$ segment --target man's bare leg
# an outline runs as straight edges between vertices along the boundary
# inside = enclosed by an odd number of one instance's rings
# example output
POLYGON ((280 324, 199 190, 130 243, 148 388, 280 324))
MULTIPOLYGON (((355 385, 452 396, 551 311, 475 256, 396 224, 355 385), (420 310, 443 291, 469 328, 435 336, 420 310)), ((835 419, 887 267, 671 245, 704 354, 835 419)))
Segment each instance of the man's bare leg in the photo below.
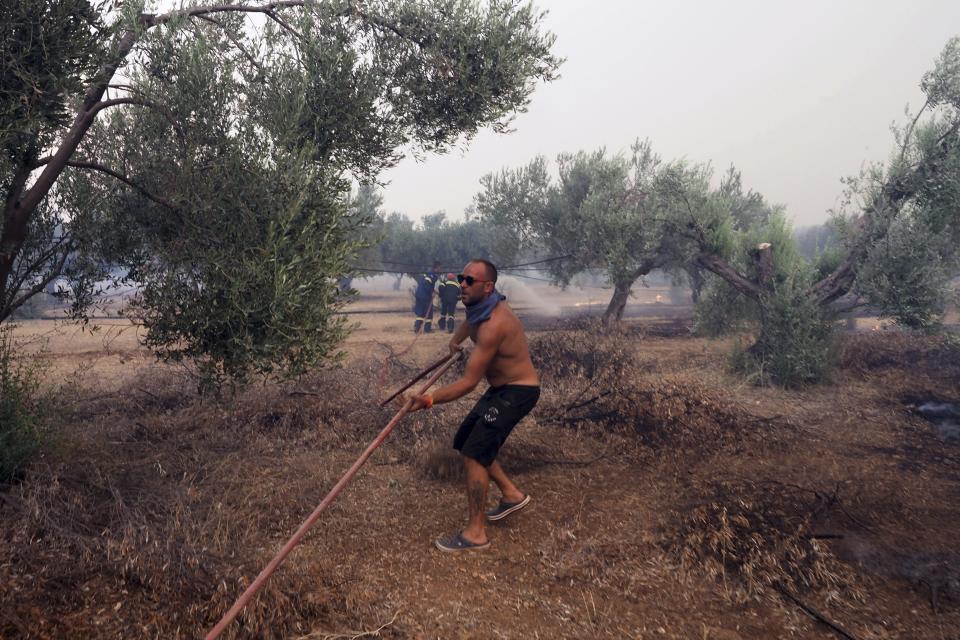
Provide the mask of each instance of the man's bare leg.
POLYGON ((503 501, 509 503, 517 503, 523 500, 525 496, 512 482, 508 477, 498 462, 494 461, 488 469, 490 477, 498 487, 501 493, 503 501))
POLYGON ((482 545, 488 541, 485 531, 486 520, 485 511, 487 492, 490 479, 490 474, 487 468, 472 458, 464 456, 464 465, 466 473, 466 490, 468 502, 469 518, 468 525, 462 532, 462 537, 471 542, 482 545))

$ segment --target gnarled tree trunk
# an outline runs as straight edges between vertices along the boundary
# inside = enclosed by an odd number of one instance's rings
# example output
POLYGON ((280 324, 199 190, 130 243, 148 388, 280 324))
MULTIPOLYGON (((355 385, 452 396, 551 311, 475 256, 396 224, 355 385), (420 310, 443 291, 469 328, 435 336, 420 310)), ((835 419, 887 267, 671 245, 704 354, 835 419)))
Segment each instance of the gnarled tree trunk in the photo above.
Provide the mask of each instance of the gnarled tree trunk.
POLYGON ((621 322, 632 287, 636 280, 648 274, 654 269, 662 267, 669 260, 666 251, 659 250, 653 256, 641 264, 634 270, 621 279, 614 282, 615 290, 602 319, 605 326, 613 326, 621 322))
POLYGON ((634 280, 628 282, 616 283, 614 293, 603 315, 602 320, 603 324, 609 327, 620 323, 624 313, 626 304, 630 294, 634 280))
POLYGON ((688 264, 685 268, 691 290, 691 299, 694 305, 699 302, 702 290, 705 284, 705 279, 702 268, 699 265, 695 264, 688 264))

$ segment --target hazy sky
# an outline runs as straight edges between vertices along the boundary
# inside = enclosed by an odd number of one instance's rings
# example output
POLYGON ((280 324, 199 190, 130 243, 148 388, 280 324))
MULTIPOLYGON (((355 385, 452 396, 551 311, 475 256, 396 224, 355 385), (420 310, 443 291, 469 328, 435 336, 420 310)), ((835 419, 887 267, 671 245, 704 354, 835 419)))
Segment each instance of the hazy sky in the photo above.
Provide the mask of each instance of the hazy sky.
POLYGON ((384 190, 385 208, 415 217, 441 210, 458 219, 478 191, 480 176, 504 167, 518 167, 540 153, 552 159, 560 152, 605 147, 612 152, 627 151, 633 139, 649 137, 662 157, 711 162, 719 174, 732 163, 742 170, 745 185, 786 206, 797 226, 824 221, 842 192, 841 177, 857 173, 865 162, 885 160, 893 146, 890 123, 903 121, 904 106, 920 107, 919 81, 951 36, 960 35, 960 0, 809 0, 805 2, 778 0, 632 0, 541 0, 537 5, 550 11, 544 24, 558 36, 554 53, 567 58, 558 81, 537 88, 527 113, 516 117, 513 133, 501 136, 484 130, 467 148, 418 162, 410 157, 381 177, 391 183, 384 190))

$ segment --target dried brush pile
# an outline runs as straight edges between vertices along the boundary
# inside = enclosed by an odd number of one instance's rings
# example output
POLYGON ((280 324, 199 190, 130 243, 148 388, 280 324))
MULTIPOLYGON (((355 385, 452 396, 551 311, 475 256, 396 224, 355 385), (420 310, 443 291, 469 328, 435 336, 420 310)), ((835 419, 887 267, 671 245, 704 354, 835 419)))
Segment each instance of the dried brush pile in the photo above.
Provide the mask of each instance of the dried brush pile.
POLYGON ((933 378, 952 379, 956 380, 960 375, 960 337, 952 334, 928 335, 881 331, 845 336, 840 363, 843 368, 860 373, 885 369, 895 369, 901 371, 923 372, 933 378))
MULTIPOLYGON (((136 380, 118 394, 68 398, 61 409, 62 435, 59 449, 28 469, 22 484, 0 489, 0 637, 194 637, 215 623, 338 477, 341 470, 319 463, 328 453, 353 448, 384 425, 392 409, 378 409, 368 390, 379 363, 359 362, 348 368, 321 372, 292 388, 268 385, 251 388, 221 404, 194 395, 192 381, 168 372, 136 380)), ((279 638, 306 632, 331 620, 349 624, 358 613, 331 582, 335 571, 302 561, 285 565, 248 606, 224 637, 279 638)))
POLYGON ((544 395, 536 411, 539 423, 595 428, 602 432, 630 433, 646 444, 660 446, 671 444, 715 448, 740 439, 759 422, 717 394, 690 382, 662 377, 648 365, 644 365, 635 355, 635 341, 615 332, 605 332, 596 327, 592 330, 556 331, 538 336, 531 341, 531 352, 542 378, 544 395))
POLYGON ((852 583, 850 569, 836 558, 818 538, 813 524, 833 503, 834 497, 777 482, 757 483, 738 481, 718 481, 696 489, 697 496, 672 514, 672 525, 663 545, 678 561, 685 574, 706 575, 722 583, 726 595, 735 601, 742 602, 762 596, 773 596, 775 592, 797 594, 812 590, 825 593, 828 601, 847 596, 860 597, 852 583))
MULTIPOLYGON (((763 438, 764 427, 781 430, 777 440, 783 442, 784 431, 795 428, 781 419, 760 419, 694 382, 663 377, 644 365, 631 349, 635 342, 617 334, 595 331, 556 331, 534 338, 532 348, 547 391, 538 418, 541 424, 587 425, 601 432, 629 433, 642 442, 661 451, 692 454, 699 461, 706 454, 728 457, 748 439, 763 438)), ((716 479, 708 484, 685 485, 679 490, 689 498, 665 516, 665 532, 656 544, 670 561, 678 564, 685 579, 714 578, 723 583, 725 595, 738 602, 784 592, 794 594, 816 591, 828 599, 855 596, 847 566, 835 559, 815 531, 815 522, 834 504, 831 496, 779 483, 757 483, 716 479)), ((600 579, 625 592, 636 587, 636 578, 657 568, 645 566, 642 572, 631 558, 608 558, 619 547, 644 546, 643 540, 626 540, 611 546, 600 545, 591 551, 601 555, 591 560, 580 557, 586 548, 578 545, 579 555, 560 554, 557 560, 564 573, 590 571, 589 579, 600 579)), ((655 558, 649 551, 642 556, 655 558)))

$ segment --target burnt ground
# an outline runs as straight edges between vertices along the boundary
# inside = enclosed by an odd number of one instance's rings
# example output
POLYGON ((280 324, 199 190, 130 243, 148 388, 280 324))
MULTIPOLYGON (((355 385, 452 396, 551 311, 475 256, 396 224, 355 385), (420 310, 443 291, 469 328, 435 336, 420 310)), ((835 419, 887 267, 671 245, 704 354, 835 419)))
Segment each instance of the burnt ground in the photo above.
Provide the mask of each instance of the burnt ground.
MULTIPOLYGON (((955 340, 878 333, 848 337, 841 366, 830 383, 799 391, 752 387, 726 372, 728 344, 687 336, 682 318, 634 319, 623 334, 603 337, 554 322, 530 320, 531 339, 545 379, 542 403, 511 437, 501 461, 533 499, 531 507, 488 529, 494 544, 484 551, 455 555, 437 553, 431 540, 462 525, 465 507, 455 461, 445 446, 467 405, 466 401, 409 417, 374 456, 226 636, 249 638, 825 638, 960 638, 960 444, 944 439, 916 410, 923 399, 960 403, 960 349, 955 340)), ((434 334, 411 346, 386 337, 352 345, 350 364, 286 387, 258 386, 222 404, 194 396, 191 381, 175 371, 149 368, 112 390, 89 378, 59 392, 61 422, 44 457, 31 467, 22 483, 0 491, 0 638, 188 638, 204 634, 327 492, 393 412, 374 408, 376 399, 442 350, 446 337, 434 334)))

